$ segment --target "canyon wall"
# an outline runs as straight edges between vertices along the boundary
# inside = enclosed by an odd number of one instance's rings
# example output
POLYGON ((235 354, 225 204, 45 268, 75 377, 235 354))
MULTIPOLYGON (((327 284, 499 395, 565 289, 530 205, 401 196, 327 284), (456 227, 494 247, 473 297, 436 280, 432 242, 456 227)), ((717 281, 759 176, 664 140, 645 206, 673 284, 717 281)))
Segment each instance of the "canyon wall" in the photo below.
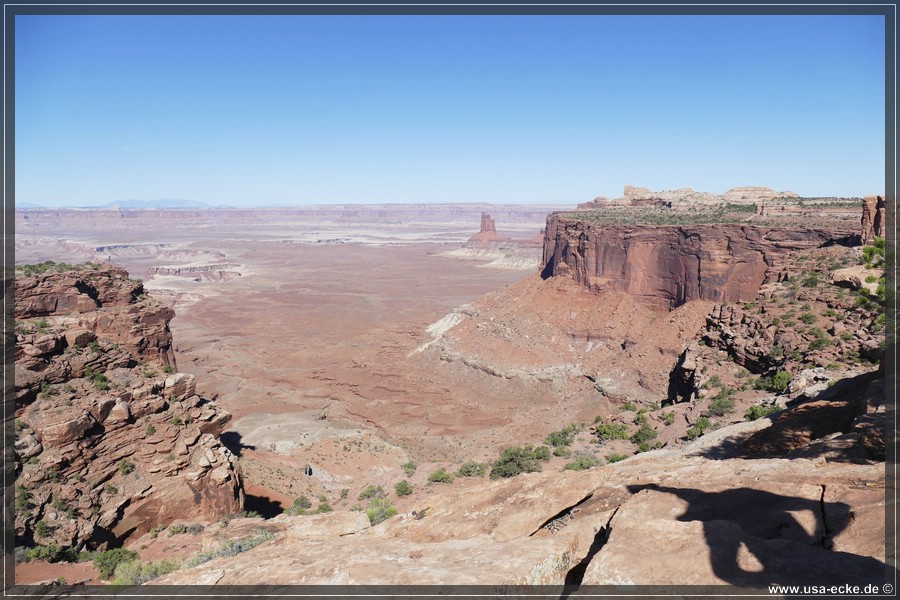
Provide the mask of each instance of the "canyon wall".
POLYGON ((569 217, 563 212, 548 216, 541 269, 543 277, 566 276, 592 289, 604 289, 625 291, 652 305, 671 309, 693 300, 728 301, 752 301, 762 283, 778 279, 783 258, 791 252, 822 246, 844 238, 853 232, 820 229, 788 228, 769 228, 735 224, 676 226, 656 226, 607 224, 569 217))

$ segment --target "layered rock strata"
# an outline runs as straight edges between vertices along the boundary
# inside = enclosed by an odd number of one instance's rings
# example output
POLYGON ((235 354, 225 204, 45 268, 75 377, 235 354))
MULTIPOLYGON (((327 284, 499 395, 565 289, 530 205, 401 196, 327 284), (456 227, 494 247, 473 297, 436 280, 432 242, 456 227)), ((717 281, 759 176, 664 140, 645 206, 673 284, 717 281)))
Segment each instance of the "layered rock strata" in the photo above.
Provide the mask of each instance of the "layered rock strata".
POLYGON ((664 226, 610 225, 554 214, 549 217, 544 241, 542 277, 566 276, 592 289, 607 289, 625 291, 650 304, 667 308, 674 308, 692 300, 745 301, 754 298, 761 285, 778 277, 783 258, 791 252, 823 246, 842 237, 842 233, 820 229, 763 228, 744 225, 726 225, 664 226))
POLYGON ((16 279, 17 334, 16 341, 16 538, 22 545, 104 548, 185 514, 208 519, 242 510, 244 495, 239 463, 217 438, 231 416, 195 392, 194 376, 175 372, 169 323, 174 313, 143 294, 141 283, 128 279, 126 271, 110 266, 92 265, 16 279))

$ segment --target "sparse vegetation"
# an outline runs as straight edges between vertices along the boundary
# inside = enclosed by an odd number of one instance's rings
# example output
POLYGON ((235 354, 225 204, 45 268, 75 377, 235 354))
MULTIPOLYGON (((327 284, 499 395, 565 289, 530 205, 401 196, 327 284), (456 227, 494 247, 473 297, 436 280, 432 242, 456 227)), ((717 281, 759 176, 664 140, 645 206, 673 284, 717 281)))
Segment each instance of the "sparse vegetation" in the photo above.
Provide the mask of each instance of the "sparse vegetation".
POLYGON ((369 499, 385 497, 386 495, 384 490, 381 486, 369 485, 358 495, 358 500, 362 500, 369 499))
POLYGON ((118 465, 118 468, 121 475, 125 476, 135 471, 135 467, 134 463, 129 462, 124 459, 121 459, 118 465))
POLYGON ((712 416, 723 416, 733 411, 735 407, 734 401, 730 397, 730 393, 726 390, 722 390, 713 400, 710 404, 708 411, 712 416))
POLYGON ((302 494, 300 497, 296 498, 292 505, 285 512, 290 515, 302 515, 307 514, 307 510, 311 508, 312 504, 310 500, 302 494))
POLYGON ((774 405, 763 405, 760 404, 749 407, 744 415, 745 421, 753 421, 779 411, 780 409, 774 405))
POLYGON ((225 542, 216 549, 211 551, 197 553, 185 563, 185 567, 191 567, 199 565, 219 557, 228 557, 236 555, 251 549, 265 542, 274 538, 274 533, 264 529, 259 529, 253 535, 225 542))
POLYGON ((112 581, 113 585, 139 585, 153 580, 163 575, 173 572, 179 568, 178 562, 172 559, 164 559, 145 563, 138 560, 134 560, 120 563, 116 568, 112 581))
POLYGON ((581 428, 582 427, 574 422, 561 430, 551 433, 545 438, 544 443, 550 446, 558 447, 563 446, 568 446, 572 444, 576 435, 581 428))
POLYGON ((411 477, 415 472, 417 467, 416 463, 410 461, 400 466, 408 478, 411 477))
POLYGON ((573 461, 568 463, 564 466, 564 470, 572 470, 579 471, 589 469, 600 464, 598 460, 595 457, 587 455, 580 455, 573 461))
POLYGON ((618 453, 614 453, 607 456, 606 459, 609 464, 622 461, 628 458, 626 455, 618 453))
POLYGON ((457 475, 463 477, 482 477, 486 474, 487 466, 485 463, 481 463, 474 461, 467 461, 461 465, 457 472, 457 475))
POLYGON ((428 480, 429 483, 452 483, 454 480, 454 476, 442 468, 436 470, 429 475, 428 480))
POLYGON ((657 432, 650 426, 646 422, 640 426, 640 428, 630 438, 632 442, 639 445, 649 441, 657 437, 657 432))
POLYGON ((412 494, 413 492, 412 486, 410 485, 408 481, 404 480, 395 484, 395 492, 398 497, 407 496, 412 494))
POLYGON ((530 445, 522 447, 512 447, 504 449, 497 461, 493 463, 490 475, 490 479, 506 478, 529 472, 537 472, 541 470, 540 461, 549 460, 550 452, 548 447, 542 446, 536 448, 530 445))
POLYGON ((754 386, 757 389, 773 392, 780 394, 786 391, 792 380, 792 376, 787 371, 778 371, 775 375, 760 377, 755 381, 754 386))
POLYGON ((110 580, 113 576, 119 564, 135 560, 139 557, 138 553, 124 548, 115 548, 97 554, 93 559, 93 563, 100 573, 101 578, 105 580, 110 580))
POLYGON ((700 416, 693 426, 687 431, 687 439, 692 440, 702 436, 708 429, 712 427, 712 423, 706 416, 700 416))
POLYGON ((608 423, 595 426, 595 433, 600 441, 614 440, 617 439, 628 439, 628 429, 626 425, 619 423, 608 423))
POLYGON ((369 508, 365 511, 371 525, 376 525, 384 521, 397 514, 397 509, 391 505, 390 500, 386 498, 373 498, 370 502, 369 508))

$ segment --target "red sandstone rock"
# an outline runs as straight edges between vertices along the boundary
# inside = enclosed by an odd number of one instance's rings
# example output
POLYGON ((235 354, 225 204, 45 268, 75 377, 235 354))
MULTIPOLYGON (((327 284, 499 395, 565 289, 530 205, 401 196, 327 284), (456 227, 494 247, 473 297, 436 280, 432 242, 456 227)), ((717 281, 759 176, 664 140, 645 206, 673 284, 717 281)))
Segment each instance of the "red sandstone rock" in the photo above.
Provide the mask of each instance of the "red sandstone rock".
POLYGON ((555 214, 549 217, 545 238, 542 270, 544 278, 561 275, 567 266, 574 281, 591 288, 625 291, 653 305, 672 308, 693 300, 744 301, 753 299, 762 284, 775 275, 783 258, 792 251, 817 247, 840 236, 842 232, 813 229, 776 229, 737 225, 656 226, 604 225, 555 214))
POLYGON ((168 377, 159 372, 173 361, 169 323, 173 312, 148 298, 138 299, 141 284, 128 279, 125 271, 116 268, 80 269, 17 280, 17 314, 24 319, 19 326, 47 332, 18 335, 16 370, 17 403, 16 484, 31 500, 16 513, 16 535, 26 543, 100 546, 144 531, 182 515, 209 520, 243 509, 243 489, 238 461, 215 437, 231 416, 194 394, 194 376, 178 372, 168 377), (69 312, 79 304, 77 298, 90 298, 94 303, 91 312, 69 312), (43 522, 49 532, 43 538, 37 534, 37 522, 43 522), (183 428, 194 418, 200 427, 183 428))

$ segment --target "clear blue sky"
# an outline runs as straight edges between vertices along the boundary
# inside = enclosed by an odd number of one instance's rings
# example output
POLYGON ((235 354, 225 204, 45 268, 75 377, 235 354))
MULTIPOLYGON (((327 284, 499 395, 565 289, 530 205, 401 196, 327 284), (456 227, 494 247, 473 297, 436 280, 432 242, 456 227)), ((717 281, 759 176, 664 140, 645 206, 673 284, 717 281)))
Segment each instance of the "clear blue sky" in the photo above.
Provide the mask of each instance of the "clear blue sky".
POLYGON ((229 205, 402 202, 578 203, 601 195, 619 197, 625 183, 660 190, 686 187, 717 193, 739 185, 763 185, 808 196, 856 196, 884 191, 884 30, 881 16, 634 16, 16 16, 16 201, 50 206, 99 204, 116 200, 174 198, 229 205))

